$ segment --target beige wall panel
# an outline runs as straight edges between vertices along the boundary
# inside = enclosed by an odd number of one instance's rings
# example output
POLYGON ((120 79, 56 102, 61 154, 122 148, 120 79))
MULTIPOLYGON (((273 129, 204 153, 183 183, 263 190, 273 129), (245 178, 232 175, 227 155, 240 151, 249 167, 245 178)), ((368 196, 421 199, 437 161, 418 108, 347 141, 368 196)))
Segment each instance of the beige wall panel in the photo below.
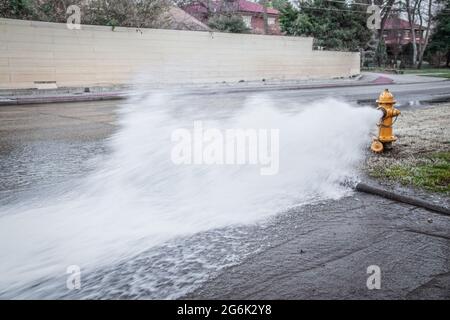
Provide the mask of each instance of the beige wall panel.
POLYGON ((359 73, 359 53, 312 51, 312 38, 272 36, 150 29, 116 28, 113 32, 111 27, 83 25, 81 30, 68 30, 65 24, 60 24, 4 19, 0 19, 0 88, 15 88, 34 87, 33 81, 57 81, 58 86, 82 86, 116 84, 124 84, 134 80, 139 74, 145 74, 148 82, 176 83, 181 82, 212 82, 259 81, 263 79, 314 79, 351 76, 359 73))

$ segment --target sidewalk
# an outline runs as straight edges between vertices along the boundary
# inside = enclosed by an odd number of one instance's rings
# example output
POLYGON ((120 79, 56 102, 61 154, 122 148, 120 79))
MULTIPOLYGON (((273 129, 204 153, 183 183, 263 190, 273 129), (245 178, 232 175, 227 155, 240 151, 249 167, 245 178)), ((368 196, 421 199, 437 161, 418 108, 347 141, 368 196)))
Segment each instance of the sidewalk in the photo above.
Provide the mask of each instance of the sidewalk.
POLYGON ((122 99, 133 95, 133 92, 140 88, 148 90, 153 90, 164 89, 177 92, 186 92, 200 94, 233 93, 245 92, 264 91, 298 90, 309 89, 368 86, 394 84, 404 84, 434 82, 447 80, 436 77, 423 77, 415 75, 401 75, 364 72, 360 75, 352 78, 344 78, 324 80, 269 80, 232 83, 196 84, 176 84, 155 86, 153 85, 146 86, 118 85, 110 86, 62 88, 54 89, 20 89, 14 90, 4 89, 0 89, 0 106, 9 105, 18 105, 59 102, 75 102, 109 100, 122 99))

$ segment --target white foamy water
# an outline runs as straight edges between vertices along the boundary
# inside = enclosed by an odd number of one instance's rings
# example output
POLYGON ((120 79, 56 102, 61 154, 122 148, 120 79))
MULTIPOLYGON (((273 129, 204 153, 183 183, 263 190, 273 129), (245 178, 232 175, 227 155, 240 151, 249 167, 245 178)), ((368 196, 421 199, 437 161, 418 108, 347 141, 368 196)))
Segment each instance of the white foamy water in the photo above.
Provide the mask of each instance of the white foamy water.
POLYGON ((67 266, 78 265, 84 270, 91 270, 136 257, 139 253, 177 238, 223 227, 253 223, 284 211, 289 207, 321 199, 336 199, 350 192, 340 183, 357 178, 357 169, 370 142, 370 134, 379 116, 377 111, 368 107, 353 107, 346 103, 334 100, 323 100, 311 105, 286 112, 267 96, 252 96, 241 107, 210 111, 207 106, 199 108, 184 104, 182 96, 157 93, 148 95, 143 93, 124 103, 119 112, 120 130, 108 141, 111 151, 107 158, 99 158, 98 168, 70 191, 55 198, 50 197, 37 201, 0 208, 0 296, 15 297, 14 292, 24 290, 33 283, 64 277, 67 266), (280 155, 279 174, 271 176, 262 176, 257 165, 199 165, 177 166, 171 162, 171 133, 177 128, 191 128, 195 120, 202 120, 208 127, 223 129, 280 129, 280 155))

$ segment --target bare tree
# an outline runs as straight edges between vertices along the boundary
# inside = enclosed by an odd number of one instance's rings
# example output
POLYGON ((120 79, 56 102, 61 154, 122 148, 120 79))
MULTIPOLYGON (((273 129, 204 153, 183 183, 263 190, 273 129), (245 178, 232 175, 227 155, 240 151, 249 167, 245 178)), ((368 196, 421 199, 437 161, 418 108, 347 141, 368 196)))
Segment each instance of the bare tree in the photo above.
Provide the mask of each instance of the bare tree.
POLYGON ((264 34, 268 34, 269 32, 268 22, 267 7, 267 0, 262 0, 261 4, 263 7, 263 12, 264 30, 264 34))
POLYGON ((160 27, 163 13, 167 12, 171 4, 170 0, 33 0, 21 1, 21 6, 15 5, 13 1, 0 0, 0 14, 6 17, 24 19, 31 19, 50 22, 66 22, 67 18, 67 8, 72 5, 76 5, 80 7, 82 15, 82 24, 106 25, 142 28, 140 27, 160 27), (23 9, 17 10, 16 6, 23 9))
MULTIPOLYGON (((411 36, 412 40, 413 55, 412 58, 412 66, 415 67, 417 66, 418 49, 416 33, 416 24, 417 18, 422 6, 422 1, 424 0, 406 0, 405 5, 408 19, 409 23, 411 36)), ((421 36, 421 30, 419 30, 420 34, 421 36)))
POLYGON ((171 3, 167 0, 95 0, 90 0, 87 5, 87 9, 84 13, 85 21, 94 24, 129 27, 141 28, 148 27, 157 27, 161 25, 161 20, 162 14, 168 10, 171 3))
MULTIPOLYGON (((395 12, 396 0, 360 0, 359 3, 369 5, 374 4, 379 6, 381 10, 380 30, 375 30, 371 38, 367 43, 363 51, 361 56, 363 60, 361 64, 370 63, 375 63, 376 52, 380 49, 380 42, 383 37, 384 32, 387 19, 390 17, 391 13, 395 12)), ((380 62, 378 62, 378 66, 382 66, 380 62)))
POLYGON ((384 0, 381 4, 381 18, 379 34, 380 38, 382 37, 385 27, 386 22, 391 13, 394 6, 395 0, 387 0, 385 3, 384 0))
POLYGON ((421 68, 423 63, 423 57, 431 35, 433 15, 434 14, 433 7, 436 1, 430 0, 406 0, 405 8, 408 16, 412 41, 413 52, 412 63, 414 67, 421 68), (417 35, 416 28, 417 24, 420 26, 419 33, 417 35), (425 27, 425 34, 423 34, 423 27, 425 27), (417 41, 417 36, 419 36, 419 41, 417 41))
MULTIPOLYGON (((417 68, 418 66, 419 70, 422 66, 424 54, 425 51, 429 41, 432 21, 432 6, 433 2, 432 0, 428 0, 427 13, 425 20, 426 20, 426 29, 425 36, 423 40, 423 43, 421 43, 419 52, 417 68)), ((419 16, 420 24, 422 27, 424 20, 423 14, 422 10, 419 10, 419 16)))
POLYGON ((233 0, 174 0, 174 3, 179 7, 185 10, 200 20, 205 21, 214 16, 219 15, 231 15, 238 11, 238 2, 233 0))

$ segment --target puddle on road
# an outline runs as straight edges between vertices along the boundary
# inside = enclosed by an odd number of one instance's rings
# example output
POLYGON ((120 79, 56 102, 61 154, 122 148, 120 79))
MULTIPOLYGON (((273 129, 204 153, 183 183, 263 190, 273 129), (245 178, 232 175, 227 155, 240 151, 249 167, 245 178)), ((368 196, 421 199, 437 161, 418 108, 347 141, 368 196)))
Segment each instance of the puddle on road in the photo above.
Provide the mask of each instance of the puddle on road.
MULTIPOLYGON (((444 103, 450 102, 450 96, 443 96, 445 97, 441 97, 430 99, 425 101, 417 100, 409 100, 405 101, 400 99, 401 100, 397 100, 396 107, 397 108, 401 110, 413 108, 419 108, 435 104, 444 103)), ((374 99, 362 99, 357 101, 358 105, 370 106, 377 107, 378 105, 375 101, 374 99)))

